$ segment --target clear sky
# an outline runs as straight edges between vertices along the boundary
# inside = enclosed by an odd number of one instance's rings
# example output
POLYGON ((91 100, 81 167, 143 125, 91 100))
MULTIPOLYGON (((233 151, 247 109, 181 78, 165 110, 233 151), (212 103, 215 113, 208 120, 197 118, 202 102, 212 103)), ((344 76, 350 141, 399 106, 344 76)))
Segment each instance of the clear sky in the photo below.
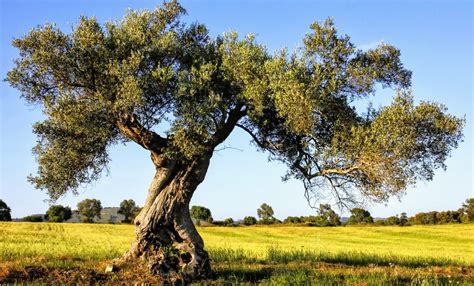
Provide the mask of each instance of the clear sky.
MULTIPOLYGON (((422 211, 458 209, 465 198, 474 197, 473 181, 473 5, 471 1, 317 1, 195 0, 180 2, 189 11, 185 19, 188 23, 198 21, 207 25, 212 35, 218 35, 226 31, 235 30, 241 34, 256 33, 258 41, 272 51, 285 47, 292 49, 301 45, 302 39, 311 23, 333 17, 340 34, 348 34, 359 48, 368 49, 383 41, 401 49, 403 62, 407 68, 413 71, 413 94, 416 101, 427 100, 445 103, 453 114, 466 117, 465 140, 447 161, 448 171, 438 171, 433 181, 420 183, 399 201, 394 199, 383 205, 369 205, 372 215, 382 217, 406 212, 410 215, 422 211)), ((225 143, 229 148, 215 154, 206 178, 196 192, 191 203, 209 207, 215 219, 230 217, 238 219, 248 215, 256 216, 256 209, 264 201, 272 206, 277 217, 282 219, 290 215, 307 215, 315 213, 304 200, 302 183, 296 181, 282 182, 281 178, 285 173, 285 167, 275 162, 267 162, 267 155, 256 151, 247 135, 237 131, 225 143)), ((32 123, 42 118, 39 107, 29 106, 19 98, 19 92, 9 87, 6 82, 0 82, 0 93, 0 164, 0 197, 12 208, 12 217, 21 217, 35 213, 44 213, 48 207, 46 193, 36 190, 26 182, 26 175, 36 172, 36 163, 31 151, 36 139, 31 130, 32 123)), ((0 78, 4 79, 18 53, 11 46, 11 41, 27 32, 31 28, 47 22, 54 23, 65 31, 69 31, 80 15, 95 16, 102 22, 121 18, 127 8, 140 9, 145 8, 152 9, 162 1, 78 0, 0 0, 0 78)), ((75 208, 77 203, 86 198, 99 198, 104 206, 118 206, 123 199, 133 198, 140 206, 144 202, 147 187, 154 172, 148 153, 133 144, 117 146, 111 150, 111 162, 108 176, 104 176, 96 183, 80 190, 80 196, 67 195, 57 202, 75 208)), ((381 91, 372 100, 376 106, 389 102, 393 92, 381 91)))

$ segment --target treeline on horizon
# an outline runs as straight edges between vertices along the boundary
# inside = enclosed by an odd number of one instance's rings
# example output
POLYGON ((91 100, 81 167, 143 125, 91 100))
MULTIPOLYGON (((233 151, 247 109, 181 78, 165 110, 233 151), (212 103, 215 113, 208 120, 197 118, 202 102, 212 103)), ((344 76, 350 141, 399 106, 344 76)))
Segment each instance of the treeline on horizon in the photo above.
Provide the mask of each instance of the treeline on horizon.
MULTIPOLYGON (((474 198, 468 198, 458 210, 440 211, 420 212, 410 217, 405 213, 384 218, 373 218, 369 211, 362 208, 351 208, 351 215, 347 218, 342 218, 333 210, 329 204, 322 204, 317 208, 316 215, 304 216, 289 216, 282 221, 274 217, 274 211, 270 205, 263 203, 257 210, 257 218, 253 216, 247 216, 235 222, 231 217, 221 221, 215 221, 210 210, 202 206, 192 206, 189 213, 197 226, 238 226, 261 225, 293 225, 322 227, 352 225, 400 226, 421 225, 453 224, 474 222, 474 198)), ((84 223, 94 223, 100 219, 102 210, 111 208, 103 208, 100 201, 96 199, 85 199, 77 204, 76 210, 60 205, 52 205, 45 214, 30 215, 16 220, 31 222, 66 222, 74 216, 84 223)), ((117 212, 122 218, 119 223, 132 223, 135 217, 141 210, 132 199, 121 201, 117 212)), ((11 210, 5 202, 0 199, 0 221, 11 221, 11 210)), ((111 220, 107 223, 117 223, 111 220)))
POLYGON ((295 225, 325 227, 331 226, 360 225, 391 226, 396 225, 400 226, 421 225, 453 224, 474 222, 474 198, 468 198, 458 210, 421 212, 409 217, 404 213, 386 218, 380 218, 374 219, 368 210, 361 208, 355 208, 351 209, 351 215, 347 218, 342 218, 333 210, 329 204, 321 204, 317 210, 316 215, 306 216, 289 216, 282 221, 275 218, 272 207, 265 203, 261 205, 257 212, 259 219, 251 216, 245 217, 241 220, 235 222, 232 218, 228 218, 222 221, 213 221, 210 210, 201 206, 193 206, 191 209, 191 215, 197 225, 205 225, 232 226, 261 224, 262 225, 295 225))
MULTIPOLYGON (((59 205, 51 205, 45 214, 33 214, 19 219, 15 219, 15 221, 37 222, 66 222, 72 218, 76 217, 80 222, 87 223, 93 223, 101 219, 101 211, 108 209, 115 209, 112 207, 107 207, 103 208, 100 200, 94 199, 85 199, 77 204, 77 208, 72 211, 70 207, 59 205)), ((141 210, 132 199, 121 201, 117 213, 123 218, 118 222, 125 223, 131 223, 140 210, 141 210)), ((11 210, 5 202, 0 199, 0 221, 12 221, 11 214, 11 210)), ((109 221, 109 223, 116 223, 113 221, 109 221)))

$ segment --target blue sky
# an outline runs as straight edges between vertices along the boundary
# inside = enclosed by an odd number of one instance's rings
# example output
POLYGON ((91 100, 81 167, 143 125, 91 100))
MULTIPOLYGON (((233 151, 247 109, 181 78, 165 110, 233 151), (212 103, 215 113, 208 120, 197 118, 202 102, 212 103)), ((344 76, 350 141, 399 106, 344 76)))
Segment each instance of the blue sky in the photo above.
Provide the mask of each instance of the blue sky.
MULTIPOLYGON (((188 12, 184 19, 189 23, 196 21, 206 24, 212 35, 218 35, 226 31, 235 30, 240 34, 255 33, 258 41, 272 51, 285 47, 292 49, 301 45, 302 39, 311 23, 333 17, 336 26, 341 34, 348 34, 358 47, 368 49, 383 41, 401 49, 403 62, 407 68, 413 71, 413 94, 416 101, 437 101, 447 105, 452 114, 466 117, 465 140, 447 161, 448 171, 438 171, 433 181, 421 182, 399 201, 395 198, 384 205, 371 205, 367 207, 374 216, 387 216, 405 212, 410 215, 422 211, 457 209, 466 198, 473 197, 473 98, 473 4, 469 1, 232 1, 196 0, 181 2, 188 12)), ((266 154, 258 152, 250 145, 248 136, 237 131, 224 144, 231 147, 215 154, 206 178, 194 195, 192 203, 209 207, 217 220, 229 217, 237 219, 247 215, 256 215, 256 209, 264 201, 272 206, 278 219, 293 215, 307 215, 315 213, 304 200, 302 183, 293 180, 283 184, 281 178, 285 173, 285 167, 275 162, 268 162, 266 154)), ((36 164, 31 152, 37 138, 31 133, 31 125, 42 117, 38 107, 28 105, 21 100, 18 92, 1 81, 0 86, 0 196, 12 209, 12 217, 22 217, 29 214, 45 212, 48 207, 46 195, 26 183, 26 175, 36 172, 36 164)), ((80 15, 95 16, 102 22, 121 18, 127 8, 152 9, 161 1, 81 0, 70 1, 54 0, 0 0, 0 78, 4 78, 17 54, 11 46, 12 39, 21 36, 31 28, 47 22, 56 23, 62 30, 69 31, 80 15)), ((94 184, 81 189, 79 196, 68 195, 57 202, 74 208, 78 202, 86 198, 99 198, 104 206, 118 206, 123 199, 133 198, 140 205, 144 202, 147 187, 154 171, 147 152, 132 144, 117 146, 111 150, 110 173, 94 184)), ((389 103, 394 92, 383 90, 370 100, 377 106, 389 103)))

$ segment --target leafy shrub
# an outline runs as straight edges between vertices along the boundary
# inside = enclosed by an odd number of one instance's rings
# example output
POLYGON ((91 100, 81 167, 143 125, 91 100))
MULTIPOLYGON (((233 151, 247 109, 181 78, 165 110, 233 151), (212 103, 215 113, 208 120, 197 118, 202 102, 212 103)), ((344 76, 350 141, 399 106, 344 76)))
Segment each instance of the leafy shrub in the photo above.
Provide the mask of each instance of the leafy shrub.
POLYGON ((231 218, 226 218, 224 221, 224 225, 227 226, 234 226, 234 220, 231 218))
POLYGON ((22 219, 22 221, 29 222, 43 222, 43 215, 29 215, 31 216, 27 216, 22 219))
POLYGON ((257 223, 257 219, 255 217, 251 216, 246 216, 245 218, 244 216, 243 223, 245 225, 255 225, 257 223))
POLYGON ((65 207, 61 205, 54 205, 50 207, 46 213, 45 218, 50 222, 62 222, 67 220, 71 218, 72 214, 72 212, 70 208, 69 207, 65 207))

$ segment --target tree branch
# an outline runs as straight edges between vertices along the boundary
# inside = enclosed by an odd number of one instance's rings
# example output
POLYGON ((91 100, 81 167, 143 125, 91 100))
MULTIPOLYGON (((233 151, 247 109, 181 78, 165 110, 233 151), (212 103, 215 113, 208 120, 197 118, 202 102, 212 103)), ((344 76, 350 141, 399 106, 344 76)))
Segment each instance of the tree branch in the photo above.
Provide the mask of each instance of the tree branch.
POLYGON ((257 145, 263 149, 267 148, 266 147, 266 146, 263 142, 259 140, 255 134, 248 128, 238 123, 235 125, 240 128, 250 135, 257 145))
POLYGON ((160 136, 156 133, 152 131, 145 128, 138 120, 135 114, 130 115, 130 114, 120 118, 116 123, 116 125, 123 135, 130 139, 144 148, 151 151, 161 153, 163 148, 167 147, 168 139, 164 138, 160 136))
POLYGON ((212 148, 214 148, 225 140, 230 134, 234 128, 237 124, 239 120, 247 114, 247 109, 242 109, 245 105, 239 102, 235 108, 230 111, 226 121, 219 127, 217 129, 210 141, 212 148))

